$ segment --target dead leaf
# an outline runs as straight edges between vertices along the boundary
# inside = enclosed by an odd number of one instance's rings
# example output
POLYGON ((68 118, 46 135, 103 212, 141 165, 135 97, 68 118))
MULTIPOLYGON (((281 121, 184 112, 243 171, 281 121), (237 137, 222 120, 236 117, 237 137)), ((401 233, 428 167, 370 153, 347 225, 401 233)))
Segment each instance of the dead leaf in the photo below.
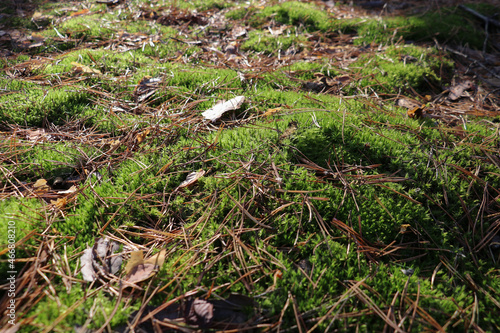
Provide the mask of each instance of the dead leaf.
POLYGON ((75 192, 79 189, 74 185, 73 185, 67 190, 59 191, 56 193, 61 194, 70 194, 75 192))
POLYGON ((225 112, 238 109, 245 100, 245 96, 238 96, 227 101, 222 101, 218 103, 211 108, 203 112, 202 114, 204 118, 213 122, 220 118, 225 112))
MULTIPOLYGON (((249 311, 257 308, 257 305, 253 298, 239 294, 231 294, 228 298, 212 300, 197 299, 189 301, 183 306, 180 302, 176 302, 166 307, 162 305, 156 308, 151 306, 146 306, 145 310, 142 315, 140 322, 144 322, 146 317, 155 321, 173 321, 175 320, 188 322, 192 325, 201 328, 212 328, 221 327, 220 324, 224 324, 226 329, 234 325, 243 325, 249 318, 249 311)), ((133 313, 131 317, 136 317, 133 313)))
POLYGON ((47 186, 47 180, 43 179, 38 179, 33 186, 35 189, 47 186))
POLYGON ((450 88, 450 92, 448 96, 450 100, 454 101, 458 99, 463 96, 464 91, 474 88, 474 84, 470 81, 466 80, 450 88))
POLYGON ((422 105, 422 107, 417 107, 410 109, 407 110, 407 114, 409 118, 421 118, 423 115, 424 110, 422 105))
POLYGON ((409 224, 402 224, 400 227, 400 231, 398 231, 402 234, 406 233, 407 229, 412 226, 409 224))
POLYGON ((196 172, 192 172, 187 175, 186 180, 181 183, 177 188, 178 189, 189 186, 193 184, 206 173, 205 172, 204 170, 200 170, 196 172))
POLYGON ((236 42, 232 42, 228 44, 227 44, 224 50, 225 50, 226 56, 233 55, 237 54, 239 46, 240 45, 236 42))
POLYGON ((56 200, 51 200, 50 203, 56 208, 60 210, 61 210, 66 206, 67 202, 68 202, 66 197, 61 197, 63 198, 59 198, 56 200))
POLYGON ((231 32, 232 37, 235 38, 241 37, 246 35, 247 33, 247 31, 245 27, 239 26, 234 26, 231 32))
POLYGON ((95 272, 93 268, 92 259, 92 248, 86 248, 88 249, 84 250, 83 255, 80 257, 81 269, 82 276, 84 281, 89 282, 94 282, 97 277, 95 272))
POLYGON ((147 129, 142 131, 136 135, 136 140, 138 144, 142 143, 150 132, 150 129, 147 129))
POLYGON ((116 274, 120 269, 123 260, 121 255, 116 255, 115 252, 119 250, 119 244, 107 238, 99 238, 95 243, 93 247, 85 249, 80 259, 82 268, 81 271, 83 280, 87 282, 94 282, 99 275, 103 277, 109 274, 116 274))
POLYGON ((50 137, 50 135, 46 135, 45 131, 42 127, 41 129, 33 130, 27 130, 26 133, 26 138, 31 141, 34 142, 39 141, 37 140, 42 140, 46 137, 50 137))
POLYGON ((286 128, 284 132, 280 135, 279 140, 282 140, 288 138, 296 132, 298 128, 298 122, 296 121, 290 121, 287 128, 286 128))
POLYGON ((143 252, 141 251, 135 251, 131 253, 131 257, 127 263, 127 264, 124 270, 125 274, 128 275, 132 270, 132 269, 138 265, 143 264, 144 260, 143 259, 143 252))
POLYGON ((320 72, 312 74, 316 77, 313 81, 306 81, 302 82, 302 87, 304 90, 317 92, 320 93, 324 92, 333 93, 339 93, 341 89, 351 82, 351 78, 347 75, 331 77, 327 76, 320 72))
POLYGON ((148 264, 139 264, 132 269, 131 273, 126 276, 124 280, 129 283, 134 284, 141 282, 148 279, 154 275, 157 271, 158 267, 156 265, 148 264))
POLYGON ((276 108, 269 109, 262 115, 265 117, 267 117, 279 112, 283 110, 281 109, 283 108, 280 107, 276 108))
POLYGON ((201 299, 195 299, 190 305, 189 311, 186 320, 188 323, 202 327, 205 327, 211 324, 214 314, 214 306, 209 302, 205 300, 201 299))
POLYGON ((80 64, 76 62, 71 62, 71 66, 72 64, 74 67, 74 72, 77 73, 98 74, 102 74, 100 70, 92 68, 88 66, 80 64))
POLYGON ((287 28, 286 24, 275 29, 273 29, 270 27, 268 27, 268 29, 271 34, 271 35, 276 36, 283 34, 283 33, 287 28))
POLYGON ((163 264, 165 260, 166 253, 166 249, 163 249, 143 262, 146 264, 153 264, 161 267, 163 264))
POLYGON ((50 190, 50 188, 47 184, 47 180, 43 179, 38 179, 33 186, 33 188, 36 194, 38 195, 46 193, 50 190))
POLYGON ((163 264, 165 260, 166 251, 167 250, 163 249, 155 255, 151 257, 146 260, 143 259, 143 255, 142 251, 135 251, 131 253, 131 258, 125 267, 125 271, 126 275, 124 279, 127 282, 134 284, 145 280, 153 276, 163 264))
POLYGON ((280 271, 279 269, 275 271, 273 275, 273 284, 270 288, 271 290, 275 290, 277 286, 277 283, 278 279, 282 279, 283 274, 281 270, 280 271))
POLYGON ((343 75, 339 76, 336 76, 334 79, 340 84, 345 85, 351 81, 351 77, 347 75, 343 75))
POLYGON ((36 20, 40 20, 43 16, 43 14, 41 12, 35 11, 32 16, 32 19, 36 21, 36 20))
POLYGON ((395 104, 400 107, 403 107, 407 109, 412 109, 418 107, 420 107, 420 104, 412 100, 405 98, 400 98, 395 101, 395 104))

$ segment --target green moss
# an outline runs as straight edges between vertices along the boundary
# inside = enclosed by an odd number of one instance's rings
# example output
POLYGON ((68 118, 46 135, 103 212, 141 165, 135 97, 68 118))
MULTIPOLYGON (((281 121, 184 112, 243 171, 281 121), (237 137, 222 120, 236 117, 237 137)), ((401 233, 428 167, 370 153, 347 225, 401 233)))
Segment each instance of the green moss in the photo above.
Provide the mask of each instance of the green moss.
MULTIPOLYGON (((0 250, 7 249, 9 244, 13 244, 9 241, 13 239, 15 242, 19 242, 31 232, 40 230, 45 228, 45 212, 43 209, 43 204, 37 199, 32 198, 21 201, 15 198, 10 198, 5 200, 0 200, 0 230, 3 230, 0 234, 0 250)), ((37 235, 32 235, 27 240, 16 245, 14 259, 33 257, 37 253, 37 235)), ((9 257, 9 252, 0 256, 0 267, 4 272, 11 271, 15 271, 20 272, 25 264, 18 260, 13 261, 15 268, 11 267, 8 261, 9 257)), ((7 274, 2 274, 2 283, 6 283, 7 274)))
MULTIPOLYGON (((407 41, 422 42, 430 42, 436 40, 442 43, 463 45, 467 44, 471 47, 481 49, 485 39, 484 28, 480 22, 470 14, 456 7, 450 8, 443 8, 438 11, 428 11, 421 15, 410 16, 379 19, 370 19, 356 28, 361 38, 357 39, 355 43, 363 43, 368 44, 373 42, 379 44, 392 44, 398 42, 400 37, 407 41)), ((480 5, 467 4, 467 6, 485 15, 499 9, 497 7, 485 4, 480 5)))
MULTIPOLYGON (((45 300, 41 302, 41 306, 34 309, 30 314, 34 316, 35 320, 30 323, 25 329, 33 331, 41 328, 45 328, 60 316, 68 312, 64 319, 56 327, 55 331, 60 332, 65 332, 73 330, 76 325, 81 326, 87 323, 89 329, 99 329, 106 321, 108 315, 112 312, 116 305, 115 303, 116 299, 110 295, 102 292, 87 298, 88 291, 84 291, 80 286, 72 286, 70 293, 62 293, 57 296, 60 304, 45 300), (75 310, 69 312, 69 308, 75 304, 75 300, 79 303, 75 310), (86 321, 91 315, 93 319, 89 325, 86 321), (97 310, 93 313, 89 313, 91 308, 97 310)), ((123 308, 125 307, 121 304, 116 314, 111 320, 110 324, 113 328, 121 325, 125 325, 129 317, 133 311, 137 310, 137 306, 123 308)))
POLYGON ((277 21, 287 25, 304 26, 309 31, 314 31, 318 30, 322 31, 326 31, 332 27, 331 20, 327 13, 314 5, 313 4, 295 1, 288 1, 275 6, 264 7, 260 15, 268 18, 272 17, 277 21))
POLYGON ((267 32, 251 31, 248 40, 242 44, 242 50, 252 50, 256 52, 262 52, 266 54, 283 54, 292 47, 294 48, 294 52, 299 52, 303 47, 304 43, 306 43, 306 39, 302 36, 297 36, 293 34, 282 36, 274 36, 267 32))
POLYGON ((246 17, 251 16, 256 13, 256 9, 252 7, 242 7, 240 8, 232 9, 225 14, 226 17, 233 20, 240 20, 246 17))
POLYGON ((359 83, 360 87, 369 86, 373 87, 382 93, 403 93, 411 87, 417 91, 424 93, 429 91, 433 85, 439 85, 442 79, 452 69, 452 64, 450 60, 441 55, 435 50, 431 48, 425 48, 407 45, 408 46, 389 46, 385 52, 375 57, 367 54, 361 56, 351 67, 362 74, 363 78, 359 83))
MULTIPOLYGON (((79 48, 45 58, 46 65, 23 75, 5 72, 1 79, 0 120, 5 141, 0 141, 1 171, 10 178, 0 179, 3 189, 44 178, 51 184, 55 177, 83 173, 84 164, 98 171, 77 185, 80 191, 61 213, 51 210, 44 200, 13 196, 0 199, 0 228, 15 219, 18 239, 31 231, 45 230, 44 236, 60 240, 50 254, 69 257, 69 269, 79 279, 79 259, 82 250, 104 234, 127 238, 125 242, 148 247, 165 246, 169 251, 166 262, 149 286, 165 286, 148 305, 159 305, 197 289, 199 297, 206 298, 208 289, 216 298, 238 293, 252 297, 260 306, 250 310, 248 318, 261 317, 272 323, 280 317, 282 329, 294 330, 298 313, 307 331, 322 319, 317 331, 383 331, 385 323, 360 296, 365 295, 385 313, 392 307, 397 317, 409 313, 415 302, 441 324, 450 323, 454 329, 467 330, 474 309, 478 327, 496 332, 499 320, 491 312, 499 277, 487 247, 477 250, 494 219, 500 181, 492 153, 498 149, 497 128, 493 123, 466 118, 463 132, 431 120, 409 119, 390 101, 360 97, 359 89, 388 95, 416 90, 424 95, 434 86, 446 86, 454 63, 437 49, 403 43, 400 37, 420 40, 461 38, 460 27, 449 26, 436 36, 431 20, 437 20, 437 13, 395 18, 338 20, 315 4, 296 2, 274 3, 264 9, 253 4, 213 1, 180 2, 166 1, 161 5, 135 0, 120 10, 99 5, 91 8, 92 14, 68 19, 55 27, 60 33, 79 40, 62 43, 53 28, 42 33, 55 40, 54 48, 79 48), (220 58, 214 63, 207 47, 223 48, 228 32, 209 26, 163 26, 135 15, 141 6, 165 12, 169 9, 199 9, 209 15, 224 7, 232 24, 250 26, 248 36, 238 36, 247 63, 220 58), (340 68, 332 57, 299 59, 317 43, 323 43, 337 34, 353 33, 353 44, 383 44, 376 52, 369 46, 349 68, 340 68), (318 72, 333 78, 341 73, 361 78, 342 91, 357 98, 302 91, 302 81, 314 80, 318 72), (80 130, 82 141, 64 138, 33 143, 11 131, 13 125, 42 126, 51 132, 80 130), (117 113, 113 106, 138 107, 133 95, 138 82, 147 75, 164 79, 143 113, 124 110, 117 113), (218 101, 239 95, 247 97, 240 109, 226 113, 216 124, 204 121, 200 113, 218 101), (118 38, 120 31, 158 37, 151 46, 148 39, 130 45, 118 38), (78 44, 110 39, 131 48, 125 51, 104 47, 78 44), (274 36, 261 28, 271 20, 288 26, 282 35, 274 36), (207 173, 190 187, 178 188, 189 173, 202 169, 207 173), (101 74, 76 74, 72 61, 99 70, 101 74), (112 152, 102 147, 100 140, 115 137, 122 144, 112 152), (272 59, 292 48, 300 52, 295 57, 272 59), (137 143, 137 133, 144 127, 152 131, 143 141, 137 143), (491 296, 465 282, 467 274, 491 296), (414 267, 414 276, 403 275, 402 267, 414 267), (257 76, 241 82, 239 72, 257 76), (352 286, 362 280, 356 295, 352 286), (198 39, 207 44, 192 45, 198 39)), ((77 307, 54 330, 67 332, 93 315, 92 330, 100 327, 115 306, 116 298, 104 292, 85 299, 90 291, 76 281, 67 292, 60 275, 51 273, 43 270, 55 288, 25 315, 35 318, 26 331, 41 331, 76 303, 77 307)), ((138 289, 126 297, 110 325, 114 328, 125 323, 148 295, 138 289)), ((21 258, 34 257, 42 238, 35 236, 18 247, 21 258)), ((422 331, 436 329, 416 315, 411 330, 422 331)), ((26 55, 2 60, 5 67, 32 59, 26 55)), ((60 4, 45 3, 43 10, 60 10, 60 4)), ((440 24, 452 24, 445 16, 440 24)))
POLYGON ((63 88, 45 88, 37 84, 6 80, 2 80, 4 84, 11 93, 7 95, 0 96, 0 122, 21 124, 25 126, 40 126, 45 122, 52 122, 56 123, 73 118, 83 110, 88 100, 88 94, 76 91, 69 91, 63 88))

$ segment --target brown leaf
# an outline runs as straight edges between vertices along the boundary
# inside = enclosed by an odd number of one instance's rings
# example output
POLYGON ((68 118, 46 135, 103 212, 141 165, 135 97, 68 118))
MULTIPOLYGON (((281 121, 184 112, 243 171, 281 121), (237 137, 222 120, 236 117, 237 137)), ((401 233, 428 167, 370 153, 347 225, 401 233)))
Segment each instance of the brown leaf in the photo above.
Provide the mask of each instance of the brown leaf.
POLYGON ((61 210, 62 209, 66 206, 67 202, 68 202, 66 197, 61 197, 63 198, 59 198, 56 200, 51 200, 50 203, 56 208, 61 210))
POLYGON ((41 12, 35 11, 32 16, 32 20, 37 21, 44 20, 45 18, 45 17, 41 12))
POLYGON ((276 108, 269 109, 262 115, 265 117, 267 117, 280 112, 283 110, 281 109, 283 108, 280 107, 276 108))
POLYGON ((247 31, 245 27, 236 25, 237 26, 234 26, 231 32, 232 37, 235 38, 241 37, 247 34, 247 31))
POLYGON ((153 276, 163 264, 165 259, 166 252, 165 248, 155 255, 151 257, 146 260, 143 259, 143 255, 142 251, 136 251, 131 253, 131 258, 125 267, 125 271, 126 275, 124 279, 126 282, 133 283, 137 283, 145 280, 153 276))
POLYGON ((35 190, 35 194, 40 195, 46 193, 50 190, 50 188, 47 184, 47 181, 44 179, 38 179, 33 186, 34 192, 35 190))
POLYGON ((136 283, 146 280, 154 275, 157 271, 157 266, 152 264, 147 264, 143 263, 138 265, 134 267, 130 273, 126 276, 124 280, 127 282, 135 284, 136 283))
POLYGON ((91 68, 88 66, 80 64, 76 62, 71 62, 71 64, 72 66, 73 64, 75 73, 79 73, 96 74, 101 74, 101 71, 97 69, 91 68))
POLYGON ((43 179, 38 179, 33 186, 36 189, 41 188, 47 186, 47 180, 43 179))
POLYGON ((270 27, 268 27, 269 31, 272 34, 270 35, 277 36, 283 34, 283 33, 287 28, 286 24, 275 29, 273 29, 270 27))
POLYGON ((412 109, 420 106, 418 103, 412 100, 404 98, 399 98, 401 99, 397 99, 395 103, 396 103, 397 106, 402 107, 409 109, 412 109))
POLYGON ((127 264, 124 270, 125 274, 127 275, 131 272, 133 268, 140 264, 143 264, 144 260, 143 259, 143 252, 141 251, 135 251, 131 253, 131 257, 127 263, 127 264))
POLYGON ((462 95, 464 91, 471 89, 475 86, 474 85, 471 81, 467 80, 466 80, 450 88, 450 92, 448 96, 450 100, 454 101, 460 98, 462 95))
POLYGON ((144 263, 148 264, 152 264, 156 265, 160 267, 162 266, 165 260, 166 253, 166 249, 162 249, 162 250, 144 261, 144 263))
POLYGON ((33 142, 35 142, 39 140, 42 140, 47 137, 47 136, 44 129, 30 130, 29 129, 26 131, 26 135, 27 139, 33 142))
POLYGON ((340 84, 345 85, 351 81, 351 77, 347 75, 344 75, 340 76, 336 76, 334 79, 340 84))
POLYGON ((407 110, 407 114, 409 118, 421 118, 423 115, 423 108, 421 107, 414 107, 416 108, 409 109, 407 110))
POLYGON ((150 132, 150 129, 145 129, 147 130, 142 131, 136 135, 136 140, 138 144, 142 143, 147 136, 150 132))
POLYGON ((398 231, 402 234, 406 233, 407 229, 412 226, 409 224, 402 224, 400 227, 400 231, 398 231))
POLYGON ((213 318, 214 312, 214 306, 209 302, 205 300, 201 299, 195 299, 191 304, 186 321, 191 324, 197 325, 201 327, 205 327, 211 324, 213 318))

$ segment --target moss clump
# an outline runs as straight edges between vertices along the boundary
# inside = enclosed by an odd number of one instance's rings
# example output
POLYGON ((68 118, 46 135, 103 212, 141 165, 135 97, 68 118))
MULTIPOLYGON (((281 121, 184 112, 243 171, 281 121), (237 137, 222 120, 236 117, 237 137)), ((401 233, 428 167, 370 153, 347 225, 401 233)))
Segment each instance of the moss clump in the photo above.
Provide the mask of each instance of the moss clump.
MULTIPOLYGON (((224 299, 232 294, 250 299, 234 329, 256 325, 287 330, 350 331, 384 331, 390 308, 403 331, 440 330, 440 325, 466 331, 472 322, 483 330, 498 331, 494 298, 500 286, 496 257, 486 238, 497 224, 499 169, 494 154, 498 149, 498 123, 464 118, 460 130, 435 119, 410 119, 389 99, 397 93, 418 96, 447 83, 454 65, 446 55, 423 45, 407 44, 402 39, 424 27, 420 17, 335 19, 332 11, 304 2, 272 2, 268 7, 220 0, 183 2, 135 0, 116 7, 96 6, 85 16, 68 17, 55 27, 59 33, 74 39, 62 39, 52 27, 41 34, 61 44, 35 52, 56 51, 39 59, 25 55, 2 60, 2 65, 13 67, 0 74, 0 170, 5 177, 0 179, 0 228, 15 220, 18 239, 33 231, 33 237, 18 246, 20 258, 30 265, 40 249, 46 249, 48 260, 34 271, 32 285, 43 289, 31 308, 18 316, 31 322, 24 331, 40 331, 57 322, 53 330, 65 332, 90 320, 89 329, 99 329, 114 309, 121 289, 122 301, 110 324, 114 330, 131 319, 132 310, 174 302, 187 311, 190 300, 224 299), (160 248, 168 250, 164 266, 138 288, 123 287, 113 279, 89 285, 81 283, 81 251, 104 235, 123 243, 125 264, 132 248, 156 253, 160 248), (230 24, 159 24, 154 18, 174 12, 183 14, 196 8, 208 20, 226 15, 230 24), (202 112, 221 100, 244 95, 245 103, 213 122, 203 119, 202 112), (305 82, 334 82, 339 75, 346 86, 319 93, 305 90, 305 82), (56 177, 71 178, 78 190, 69 194, 54 187, 56 177), (33 182, 44 177, 52 187, 48 193, 32 193, 33 182), (47 136, 37 141, 25 133, 39 129, 26 126, 42 126, 47 136), (193 172, 203 170, 205 175, 188 186, 185 182, 193 172), (75 71, 75 62, 101 72, 85 73, 75 71), (241 46, 231 54, 222 52, 230 43, 241 46), (66 205, 56 206, 51 200, 68 198, 66 205), (235 36, 230 25, 248 30, 235 36), (267 31, 286 26, 278 37, 267 31), (150 95, 140 101, 138 90, 150 95), (60 54, 61 47, 76 48, 60 54), (385 315, 374 314, 378 307, 385 315)), ((60 10, 61 3, 46 2, 42 10, 60 10)), ((493 93, 480 102, 492 106, 493 93)), ((426 30, 421 40, 434 37, 426 30)), ((0 269, 7 267, 2 255, 0 269)), ((124 268, 116 274, 124 279, 124 268)))
POLYGON ((298 26, 303 26, 308 31, 315 31, 319 30, 324 32, 332 27, 331 19, 327 13, 314 5, 309 3, 293 1, 288 1, 275 6, 266 7, 262 11, 260 15, 267 18, 272 18, 283 24, 298 26))
POLYGON ((425 48, 409 45, 402 46, 391 46, 386 49, 385 52, 375 57, 367 54, 361 55, 359 59, 350 66, 355 70, 359 72, 364 77, 359 83, 361 87, 368 86, 375 87, 379 93, 403 93, 410 87, 421 93, 425 93, 432 89, 432 85, 437 85, 441 84, 441 80, 446 79, 447 75, 452 70, 452 62, 440 54, 437 50, 430 48, 425 48))
POLYGON ((274 36, 268 32, 256 31, 250 32, 248 40, 243 43, 241 48, 244 50, 252 50, 256 52, 262 52, 269 55, 274 55, 290 53, 292 54, 300 52, 307 40, 301 35, 297 36, 293 34, 274 36))
POLYGON ((21 124, 25 126, 40 126, 45 122, 60 123, 63 121, 71 119, 82 112, 88 102, 89 95, 85 92, 73 91, 69 91, 63 88, 44 88, 37 84, 14 81, 1 80, 12 92, 11 94, 0 96, 0 122, 14 124, 21 124))
MULTIPOLYGON (((46 214, 44 204, 37 199, 32 198, 21 201, 14 198, 8 198, 10 199, 0 200, 0 227, 4 232, 0 233, 0 250, 7 249, 13 230, 15 230, 14 239, 17 243, 32 232, 36 232, 45 228, 45 223, 44 219, 46 214)), ((30 238, 15 247, 15 258, 29 258, 36 255, 37 236, 34 233, 30 238)), ((11 271, 21 271, 24 264, 19 260, 14 260, 15 269, 9 266, 7 259, 8 253, 1 256, 0 267, 4 272, 11 271)), ((2 274, 2 278, 0 283, 5 284, 8 274, 2 274)), ((6 184, 0 183, 5 186, 6 184)))
MULTIPOLYGON (((483 45, 485 38, 484 28, 480 22, 470 14, 456 7, 449 8, 442 8, 438 11, 428 11, 421 15, 416 15, 404 17, 398 17, 378 19, 369 19, 364 23, 357 26, 356 30, 360 37, 354 43, 361 44, 367 44, 374 43, 386 45, 390 45, 397 42, 402 38, 407 41, 411 41, 420 43, 424 42, 431 43, 436 40, 442 43, 461 45, 468 45, 469 47, 481 49, 483 45)), ((467 6, 487 16, 492 12, 499 11, 498 7, 484 4, 480 5, 467 4, 467 6)))

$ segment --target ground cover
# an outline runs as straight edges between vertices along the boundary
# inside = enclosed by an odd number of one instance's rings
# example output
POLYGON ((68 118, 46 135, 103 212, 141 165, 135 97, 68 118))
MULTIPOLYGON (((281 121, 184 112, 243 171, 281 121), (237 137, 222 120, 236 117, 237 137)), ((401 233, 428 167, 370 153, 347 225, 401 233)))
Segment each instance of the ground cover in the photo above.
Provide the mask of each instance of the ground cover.
POLYGON ((499 228, 499 149, 500 51, 497 21, 487 17, 500 9, 495 3, 470 4, 423 2, 310 2, 172 1, 80 1, 76 2, 14 1, 0 18, 1 63, 0 90, 0 253, 2 327, 20 332, 185 331, 215 330, 294 331, 500 331, 499 228))

